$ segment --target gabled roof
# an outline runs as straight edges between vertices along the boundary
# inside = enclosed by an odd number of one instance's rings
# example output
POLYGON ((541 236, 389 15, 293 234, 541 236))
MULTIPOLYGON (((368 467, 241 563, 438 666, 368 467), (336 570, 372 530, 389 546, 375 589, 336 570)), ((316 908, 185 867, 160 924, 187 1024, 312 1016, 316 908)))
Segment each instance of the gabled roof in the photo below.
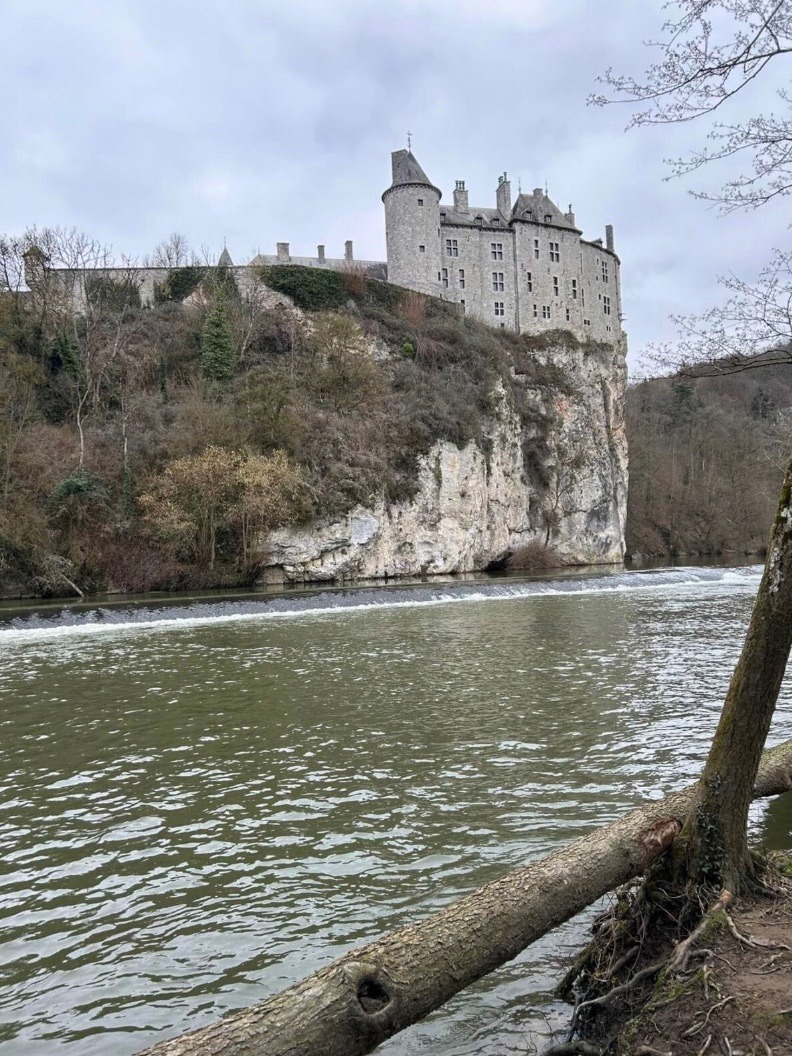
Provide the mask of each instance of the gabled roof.
POLYGON ((530 194, 520 194, 515 202, 512 212, 512 219, 543 223, 549 223, 574 230, 578 230, 552 201, 546 194, 542 193, 541 188, 537 188, 530 194))

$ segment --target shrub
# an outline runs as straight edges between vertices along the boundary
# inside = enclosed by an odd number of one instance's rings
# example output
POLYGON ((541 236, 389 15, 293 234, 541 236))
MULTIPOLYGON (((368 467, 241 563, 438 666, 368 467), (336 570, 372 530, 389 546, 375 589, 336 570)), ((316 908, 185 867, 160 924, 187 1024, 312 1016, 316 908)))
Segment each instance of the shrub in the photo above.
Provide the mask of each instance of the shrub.
POLYGON ((510 571, 533 572, 546 571, 563 567, 564 563, 553 549, 537 541, 533 541, 515 550, 506 560, 505 567, 510 571))
POLYGON ((329 270, 309 268, 297 265, 274 265, 261 268, 259 274, 261 281, 271 289, 289 296, 298 307, 306 311, 318 311, 342 307, 350 297, 344 285, 344 274, 329 270))
POLYGON ((127 310, 141 307, 141 300, 139 280, 131 275, 122 279, 112 277, 108 275, 94 275, 86 278, 85 285, 85 294, 88 301, 93 307, 103 312, 114 314, 120 314, 127 310))
POLYGON ((154 285, 154 297, 156 303, 174 302, 180 303, 187 299, 198 287, 205 278, 207 269, 199 266, 186 266, 171 270, 161 284, 154 285))

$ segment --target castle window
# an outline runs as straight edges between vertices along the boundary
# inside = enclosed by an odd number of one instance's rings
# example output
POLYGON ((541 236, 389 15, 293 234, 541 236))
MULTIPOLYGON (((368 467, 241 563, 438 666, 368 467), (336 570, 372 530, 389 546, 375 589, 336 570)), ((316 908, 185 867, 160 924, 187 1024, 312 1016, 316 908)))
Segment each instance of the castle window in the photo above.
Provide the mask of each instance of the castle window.
POLYGON ((585 307, 585 291, 582 287, 581 290, 581 302, 583 307, 585 307))
POLYGON ((526 273, 527 284, 527 288, 528 292, 533 292, 533 287, 532 274, 530 271, 526 273))
POLYGON ((571 317, 570 309, 568 306, 566 309, 566 321, 569 322, 571 317))
POLYGON ((466 303, 465 299, 461 299, 460 304, 461 304, 463 315, 466 310, 466 303))
POLYGON ((591 322, 589 319, 585 319, 585 317, 583 321, 584 326, 591 326, 591 322))
POLYGON ((423 207, 424 205, 424 199, 422 198, 417 198, 417 203, 419 207, 423 207))
POLYGON ((550 242, 549 246, 550 250, 550 262, 560 262, 560 247, 558 242, 550 242))
POLYGON ((425 253, 425 245, 419 245, 419 252, 421 253, 425 253))
POLYGON ((492 226, 496 226, 496 227, 500 225, 500 221, 499 218, 495 217, 491 219, 492 226))
POLYGON ((603 311, 605 315, 611 315, 611 300, 609 296, 604 296, 603 301, 603 311))
POLYGON ((540 246, 539 239, 534 239, 534 258, 539 260, 540 252, 540 246))
POLYGON ((550 309, 550 305, 542 305, 542 318, 548 320, 551 316, 550 309))
POLYGON ((505 328, 505 323, 503 322, 500 323, 500 328, 505 328))
POLYGON ((475 217, 475 220, 476 224, 481 225, 483 222, 483 216, 479 215, 475 217))
POLYGON ((532 212, 529 208, 529 210, 525 210, 524 214, 524 218, 528 219, 528 220, 532 219, 532 212))
POLYGON ((494 304, 494 312, 495 316, 505 316, 505 302, 496 301, 494 304))
POLYGON ((607 325, 606 326, 606 330, 608 333, 612 332, 612 328, 610 324, 609 324, 607 325))
POLYGON ((533 304, 533 316, 534 318, 538 318, 538 306, 537 304, 533 304))
POLYGON ((492 286, 494 292, 502 292, 504 289, 504 273, 498 272, 492 272, 492 286))
POLYGON ((447 255, 454 257, 458 257, 458 239, 446 239, 446 249, 447 255))
POLYGON ((609 279, 608 262, 604 259, 601 264, 602 276, 602 280, 604 283, 608 283, 609 279))
POLYGON ((446 289, 449 285, 449 276, 447 268, 442 268, 442 284, 446 289))
POLYGON ((571 279, 571 290, 573 300, 578 298, 578 279, 571 279))
POLYGON ((554 276, 553 279, 554 296, 559 297, 559 283, 558 276, 554 276))
POLYGON ((544 219, 545 223, 551 223, 552 221, 552 215, 550 214, 545 214, 544 219))
MULTIPOLYGON (((465 273, 464 269, 459 269, 458 276, 459 288, 464 289, 465 287, 465 273)), ((462 303, 464 304, 464 300, 462 303)))
POLYGON ((503 260, 503 247, 502 243, 491 243, 491 260, 503 260))
POLYGON ((442 272, 438 271, 438 282, 442 281, 441 280, 441 273, 442 272))

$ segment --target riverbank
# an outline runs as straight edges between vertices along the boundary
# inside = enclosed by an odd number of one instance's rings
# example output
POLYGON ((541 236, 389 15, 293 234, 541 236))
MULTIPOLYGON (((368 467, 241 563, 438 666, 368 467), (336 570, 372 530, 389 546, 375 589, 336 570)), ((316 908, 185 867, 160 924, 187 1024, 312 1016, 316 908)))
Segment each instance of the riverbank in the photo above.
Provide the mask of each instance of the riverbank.
MULTIPOLYGON (((599 963, 595 972, 586 978, 587 992, 577 1001, 574 1019, 581 1021, 582 1051, 612 1056, 704 1056, 721 1053, 725 1056, 776 1056, 792 1052, 792 851, 772 855, 766 876, 768 893, 727 903, 727 912, 718 906, 688 949, 667 945, 650 927, 639 951, 633 946, 620 965, 599 963), (585 1004, 606 980, 613 998, 605 991, 586 1008, 585 1004), (667 966, 669 956, 672 963, 677 953, 675 971, 667 966)), ((595 935, 618 925, 622 908, 629 904, 634 918, 636 901, 634 892, 622 896, 613 915, 607 915, 595 922, 595 935)), ((602 939, 595 938, 595 949, 600 950, 602 939)))

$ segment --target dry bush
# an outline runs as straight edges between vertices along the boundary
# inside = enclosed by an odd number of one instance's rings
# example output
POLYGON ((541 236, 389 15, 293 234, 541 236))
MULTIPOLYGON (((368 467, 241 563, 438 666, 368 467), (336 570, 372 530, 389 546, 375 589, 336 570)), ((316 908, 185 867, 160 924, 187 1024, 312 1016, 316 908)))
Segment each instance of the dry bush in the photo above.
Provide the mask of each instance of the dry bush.
POLYGON ((398 315, 415 328, 419 329, 424 326, 426 319, 426 298, 420 293, 413 291, 406 291, 402 299, 398 315))
POLYGON ((563 567, 564 563, 553 549, 535 540, 519 548, 512 553, 507 560, 505 567, 510 571, 533 572, 547 571, 563 567))

